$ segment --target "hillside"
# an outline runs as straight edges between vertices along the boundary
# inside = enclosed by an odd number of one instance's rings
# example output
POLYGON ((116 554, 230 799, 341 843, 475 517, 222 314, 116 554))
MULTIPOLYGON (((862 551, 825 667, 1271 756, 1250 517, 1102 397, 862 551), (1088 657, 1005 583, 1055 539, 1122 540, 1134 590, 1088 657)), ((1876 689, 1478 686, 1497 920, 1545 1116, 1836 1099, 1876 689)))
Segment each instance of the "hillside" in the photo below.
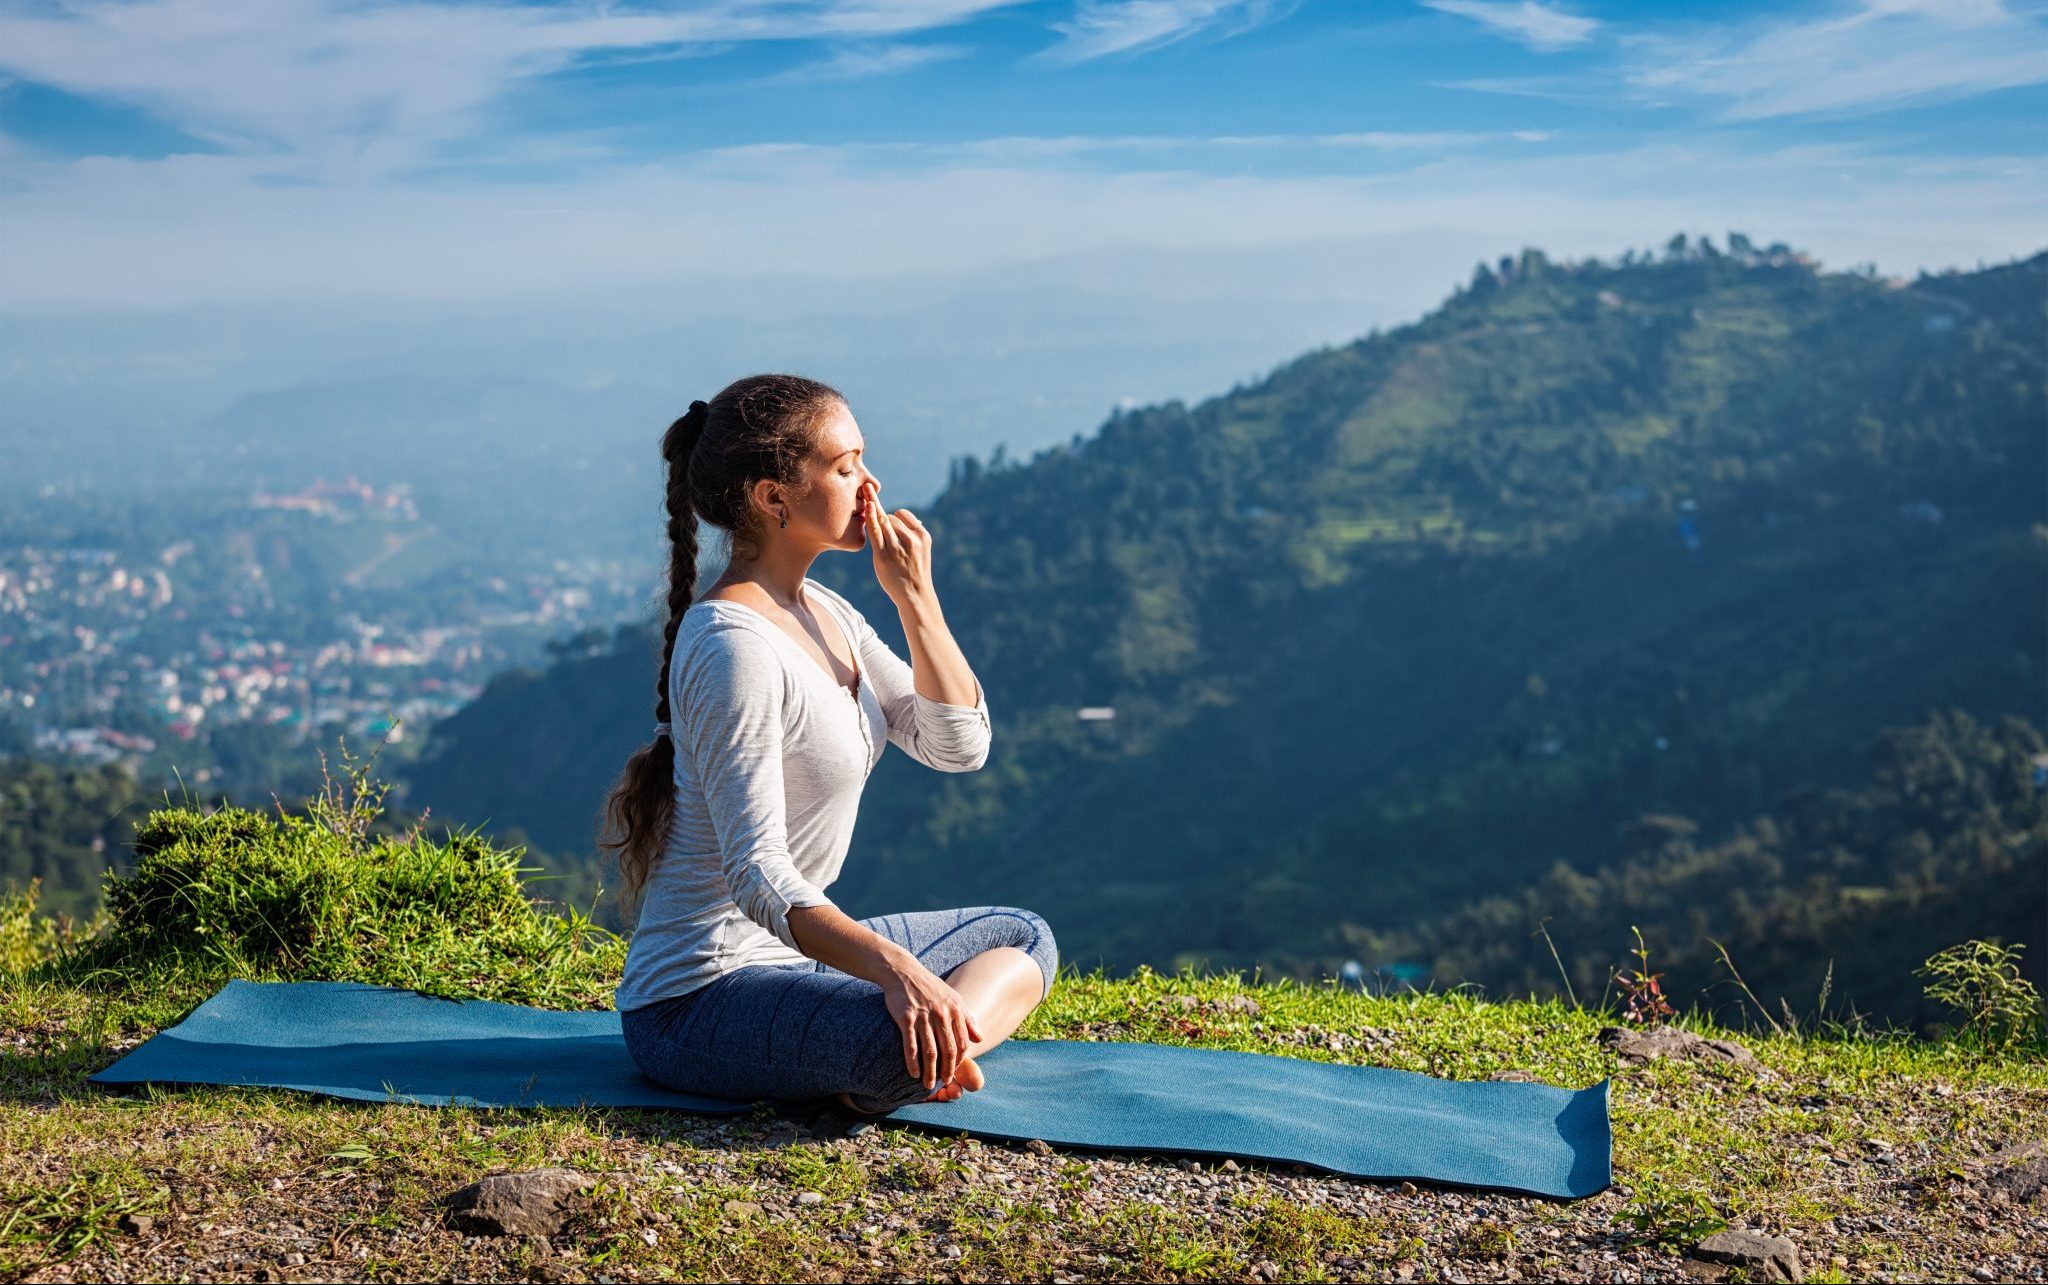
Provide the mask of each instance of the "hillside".
POLYGON ((586 922, 535 912, 520 890, 512 855, 479 837, 371 836, 378 809, 360 793, 302 815, 160 809, 136 830, 137 867, 110 888, 111 918, 86 935, 67 935, 20 899, 0 909, 0 1245, 0 1278, 37 1281, 125 1279, 970 1280, 1759 1279, 1703 1259, 1705 1239, 1727 1226, 1790 1238, 1810 1280, 1957 1279, 1973 1270, 2017 1279, 2048 1251, 2039 1145, 2048 1092, 2037 996, 2024 996, 2023 1025, 1983 1025, 1927 1042, 1836 1023, 1752 1036, 1685 1014, 1684 1030, 1747 1044, 1755 1060, 1636 1060, 1600 1038, 1617 1008, 1549 1002, 1486 1003, 1464 994, 1375 995, 1329 984, 1143 969, 1119 978, 1070 966, 1016 1039, 1146 1040, 1396 1068, 1467 1080, 1521 1075, 1576 1088, 1612 1077, 1615 1186, 1578 1203, 1365 1181, 1286 1165, 1112 1153, 962 1138, 827 1113, 808 1120, 601 1109, 498 1111, 342 1102, 271 1090, 155 1088, 123 1096, 84 1080, 234 978, 354 980, 565 1008, 604 1007, 619 975, 621 943, 586 922), (558 1231, 534 1237, 466 1235, 442 1215, 440 1198, 485 1173, 556 1165, 595 1180, 558 1231))
MULTIPOLYGON (((2048 513, 2042 421, 2047 258, 1905 283, 1814 271, 1795 255, 1676 243, 1657 261, 1556 264, 1534 251, 1490 268, 1417 324, 1309 354, 1208 403, 1140 408, 1025 463, 965 461, 926 511, 946 614, 989 694, 998 744, 982 772, 939 778, 892 754, 875 770, 837 899, 853 913, 1010 901, 1045 913, 1077 962, 1252 968, 1309 978, 1356 957, 1368 967, 1438 965, 1435 980, 1542 989, 1546 947, 1523 930, 1515 957, 1357 955, 1492 900, 1526 898, 1561 865, 1586 880, 1638 858, 1645 817, 1677 818, 1700 847, 1727 843, 1794 793, 1867 784, 1874 745, 1941 712, 2048 728, 2048 632, 2033 605, 2048 599, 2048 513), (1083 705, 1115 707, 1113 722, 1078 720, 1083 705)), ((409 781, 408 804, 476 823, 520 826, 549 852, 587 852, 605 787, 643 732, 657 639, 504 678, 453 720, 409 781)), ((821 560, 812 574, 850 596, 901 652, 896 618, 859 557, 821 560)), ((1655 945, 1689 952, 1735 913, 1735 888, 1695 889, 1702 921, 1655 945)), ((1868 1007, 1898 1004, 1903 961, 1881 975, 1834 976, 1835 998, 1868 1007)), ((1880 852, 1858 880, 1888 885, 1903 855, 1880 852)), ((1813 956, 1763 980, 1803 985, 1813 956)), ((1979 891, 2039 890, 2023 879, 1979 891)))

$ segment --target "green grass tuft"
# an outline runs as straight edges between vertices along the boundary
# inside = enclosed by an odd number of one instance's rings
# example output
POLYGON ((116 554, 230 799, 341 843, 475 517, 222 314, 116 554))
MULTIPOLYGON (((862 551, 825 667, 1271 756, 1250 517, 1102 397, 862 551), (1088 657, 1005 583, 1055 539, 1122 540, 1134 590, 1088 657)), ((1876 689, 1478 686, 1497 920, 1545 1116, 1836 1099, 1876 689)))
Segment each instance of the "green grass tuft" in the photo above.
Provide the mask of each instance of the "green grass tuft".
POLYGON ((81 1278, 213 1274, 233 1255, 345 1279, 525 1278, 564 1267, 626 1279, 1245 1279, 1257 1268, 1290 1280, 1359 1279, 1405 1268, 1418 1277, 1551 1278, 1615 1256, 1633 1272, 1673 1275, 1699 1237, 1724 1225, 1782 1229, 1811 1251, 1813 1280, 1878 1271, 1939 1277, 1989 1254, 2019 1255, 2038 1242, 1995 1236, 1970 1222, 1994 1158, 2036 1137, 2048 1102, 2048 1066, 2037 1043, 1969 1029, 1939 1040, 1837 1025, 1739 1034, 1691 1011, 1673 1020, 1703 1035, 1743 1040, 1753 1064, 1625 1063, 1595 1037, 1618 1013, 1561 1001, 1487 1002, 1472 992, 1372 994, 1338 984, 1141 967, 1125 977, 1067 967, 1015 1038, 1136 1041, 1252 1051, 1479 1080, 1507 1071, 1575 1089, 1612 1078, 1615 1187, 1572 1206, 1286 1175, 1284 1166, 1203 1164, 1214 1203, 1159 1202, 1135 1182, 1155 1158, 1031 1154, 885 1127, 862 1138, 768 1146, 765 1117, 718 1120, 619 1109, 443 1110, 321 1100, 281 1090, 147 1086, 130 1096, 100 1092, 85 1079, 234 979, 356 981, 559 1008, 607 1008, 624 962, 625 943, 581 914, 537 907, 522 894, 520 856, 473 835, 370 837, 363 809, 313 805, 304 816, 166 808, 139 825, 134 873, 109 879, 106 915, 82 931, 35 917, 33 888, 0 907, 0 1279, 71 1263, 81 1278), (435 1198, 483 1172, 556 1163, 602 1177, 588 1210, 552 1253, 521 1243, 472 1243, 435 1222, 435 1198))

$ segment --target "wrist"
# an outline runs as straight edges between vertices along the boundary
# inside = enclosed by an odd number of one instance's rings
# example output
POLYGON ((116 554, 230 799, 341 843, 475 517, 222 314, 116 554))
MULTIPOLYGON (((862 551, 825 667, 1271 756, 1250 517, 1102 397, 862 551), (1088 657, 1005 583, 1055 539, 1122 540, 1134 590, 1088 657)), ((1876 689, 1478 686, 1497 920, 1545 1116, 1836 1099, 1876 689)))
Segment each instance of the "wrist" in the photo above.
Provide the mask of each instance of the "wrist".
POLYGON ((877 934, 880 944, 880 955, 885 969, 892 978, 900 980, 923 968, 922 963, 913 952, 890 939, 877 934))
POLYGON ((916 623, 939 623, 943 618, 936 594, 927 589, 921 591, 904 593, 895 603, 906 627, 916 623))

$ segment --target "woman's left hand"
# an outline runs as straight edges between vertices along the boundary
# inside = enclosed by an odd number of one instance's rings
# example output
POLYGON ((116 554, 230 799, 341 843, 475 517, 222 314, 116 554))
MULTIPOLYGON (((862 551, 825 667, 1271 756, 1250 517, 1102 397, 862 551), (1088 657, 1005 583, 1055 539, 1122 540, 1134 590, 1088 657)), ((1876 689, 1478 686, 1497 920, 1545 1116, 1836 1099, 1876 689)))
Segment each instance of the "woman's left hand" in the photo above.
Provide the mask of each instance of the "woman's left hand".
POLYGON ((931 560, 933 536, 909 509, 897 509, 892 513, 881 510, 875 499, 878 487, 871 483, 864 506, 866 525, 876 577, 884 592, 901 609, 907 599, 930 597, 932 589, 931 560))

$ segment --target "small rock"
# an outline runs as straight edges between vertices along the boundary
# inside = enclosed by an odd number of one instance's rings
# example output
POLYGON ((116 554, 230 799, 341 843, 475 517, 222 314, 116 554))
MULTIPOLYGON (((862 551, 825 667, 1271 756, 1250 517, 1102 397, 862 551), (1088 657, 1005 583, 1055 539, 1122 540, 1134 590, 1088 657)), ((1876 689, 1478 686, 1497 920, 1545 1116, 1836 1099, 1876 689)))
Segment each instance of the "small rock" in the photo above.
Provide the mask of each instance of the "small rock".
POLYGON ((796 1196, 796 1204, 804 1206, 813 1206, 821 1204, 824 1199, 821 1193, 814 1191, 805 1191, 796 1196))
POLYGON ((1625 1060, 1644 1061, 1659 1057, 1697 1061, 1755 1064, 1754 1056, 1747 1048, 1733 1041, 1707 1038, 1669 1026, 1661 1026, 1643 1029, 1609 1026, 1601 1029, 1596 1037, 1599 1043, 1612 1049, 1625 1060))
POLYGON ((762 1212, 762 1206, 756 1202, 734 1199, 728 1199, 723 1206, 723 1212, 729 1217, 739 1220, 745 1220, 759 1216, 762 1212))
POLYGON ((1413 1196, 1418 1194, 1419 1189, 1412 1182, 1406 1181, 1400 1182, 1400 1189, 1403 1195, 1413 1196))
POLYGON ((559 1231, 571 1212, 574 1199, 596 1183, 593 1177, 567 1168, 553 1167, 518 1173, 490 1175, 443 1198, 442 1203, 449 1211, 459 1231, 485 1235, 549 1236, 559 1231))
POLYGON ((285 1265, 295 1267, 304 1265, 306 1261, 306 1255, 302 1252, 294 1251, 286 1254, 284 1258, 285 1265))
POLYGON ((849 1138, 860 1137, 875 1130, 875 1126, 871 1122, 861 1121, 853 1124, 845 1130, 845 1136, 849 1138))
POLYGON ((119 1216, 116 1226, 124 1233, 140 1235, 148 1232, 154 1227, 154 1218, 150 1215, 127 1213, 119 1216))
POLYGON ((1803 1268, 1795 1242, 1787 1238, 1747 1229, 1732 1229, 1716 1233, 1702 1241, 1693 1251, 1695 1257, 1705 1261, 1741 1267, 1747 1272, 1762 1274, 1764 1279, 1797 1282, 1804 1281, 1803 1268))
POLYGON ((1999 1167, 1987 1176, 1986 1184, 1994 1193, 2019 1204, 2041 1201, 2048 1192, 2048 1144, 2038 1141, 2007 1148, 1991 1158, 1999 1167))
POLYGON ((963 1256, 963 1251, 960 1246, 953 1244, 948 1244, 942 1251, 942 1256, 948 1259, 953 1259, 957 1260, 963 1256))
POLYGON ((1225 1159, 1219 1167, 1223 1171, 1234 1173, 1241 1172, 1242 1166, 1234 1159, 1225 1159))
POLYGON ((1239 994, 1230 996, 1223 1001, 1222 1006, 1225 1010, 1241 1012, 1249 1016, 1257 1016, 1261 1011, 1260 1002, 1252 996, 1239 994))
POLYGON ((1501 1082, 1537 1083, 1535 1076, 1525 1071, 1511 1069, 1496 1072, 1488 1076, 1488 1081, 1501 1082))
POLYGON ((1036 1155, 1043 1156, 1050 1154, 1052 1147, 1042 1139, 1033 1138, 1026 1141, 1025 1148, 1036 1155))

